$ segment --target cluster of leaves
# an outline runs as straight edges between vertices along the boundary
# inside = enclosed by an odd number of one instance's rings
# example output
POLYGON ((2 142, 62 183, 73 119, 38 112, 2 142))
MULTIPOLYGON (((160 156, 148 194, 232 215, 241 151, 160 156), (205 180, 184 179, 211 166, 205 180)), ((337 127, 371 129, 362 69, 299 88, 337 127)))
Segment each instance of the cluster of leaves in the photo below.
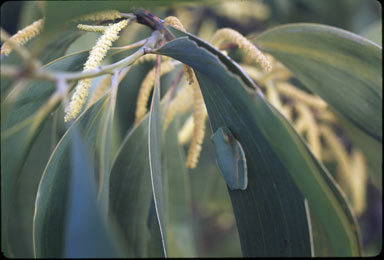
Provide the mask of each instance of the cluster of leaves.
MULTIPOLYGON (((166 26, 175 38, 153 52, 176 59, 193 68, 204 98, 210 124, 198 167, 192 171, 185 168, 185 151, 175 137, 189 113, 176 117, 166 132, 162 133, 161 120, 167 95, 177 73, 170 73, 155 86, 149 114, 134 127, 133 119, 137 94, 146 71, 154 65, 148 62, 134 66, 120 82, 116 99, 107 91, 99 100, 89 107, 70 125, 65 125, 60 100, 51 100, 56 86, 51 82, 1 77, 2 109, 1 135, 2 209, 2 249, 11 256, 63 257, 109 257, 192 256, 209 254, 208 246, 215 247, 212 237, 220 237, 235 250, 227 253, 221 245, 215 255, 240 255, 240 245, 243 256, 345 256, 362 254, 359 227, 355 214, 343 193, 323 163, 314 156, 304 137, 297 133, 292 122, 264 97, 255 80, 227 55, 203 40, 215 26, 185 22, 185 28, 208 28, 195 35, 166 26), (212 143, 207 139, 221 127, 229 128, 244 150, 248 171, 248 185, 245 191, 227 189, 216 165, 212 143), (210 232, 201 227, 213 220, 214 226, 210 232)), ((368 162, 369 181, 381 190, 382 108, 381 47, 355 34, 325 25, 305 24, 291 24, 269 29, 251 39, 261 50, 269 53, 288 68, 299 87, 322 98, 336 115, 338 128, 352 145, 362 150, 368 162)), ((77 28, 61 25, 61 14, 66 20, 85 13, 106 9, 101 3, 82 8, 58 2, 49 2, 44 5, 46 24, 43 34, 26 45, 44 65, 44 70, 80 71, 88 56, 88 50, 73 53, 70 47, 82 33, 77 28), (50 43, 41 51, 44 42, 50 43)), ((120 42, 142 39, 150 30, 141 25, 134 25, 121 37, 120 42)), ((186 8, 175 8, 175 12, 184 23, 195 10, 193 6, 186 8)), ((16 52, 2 59, 2 64, 22 64, 16 52)), ((130 12, 133 6, 112 1, 108 7, 130 12)), ((112 62, 130 54, 110 51, 106 60, 112 62)), ((39 12, 40 8, 29 3, 26 10, 39 12)), ((225 7, 217 13, 225 16, 225 7)))

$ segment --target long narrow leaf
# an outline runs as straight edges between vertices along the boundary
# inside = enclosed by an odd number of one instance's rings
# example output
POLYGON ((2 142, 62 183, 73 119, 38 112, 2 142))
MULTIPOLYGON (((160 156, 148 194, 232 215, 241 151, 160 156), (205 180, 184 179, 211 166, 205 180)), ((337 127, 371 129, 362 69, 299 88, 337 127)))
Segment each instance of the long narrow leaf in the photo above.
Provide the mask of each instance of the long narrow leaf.
MULTIPOLYGON (((295 185, 291 183, 291 178, 306 198, 317 217, 324 225, 333 246, 335 255, 358 255, 360 251, 359 239, 354 218, 342 196, 327 172, 316 160, 288 122, 256 92, 253 96, 254 102, 244 90, 245 85, 252 87, 246 76, 242 74, 235 64, 210 45, 188 34, 188 36, 170 42, 157 52, 172 57, 181 61, 194 68, 204 96, 213 132, 219 127, 228 127, 243 146, 248 165, 249 186, 246 192, 236 191, 230 192, 235 212, 237 214, 240 237, 242 241, 243 252, 249 255, 268 254, 279 255, 279 240, 283 246, 285 236, 289 234, 296 237, 295 241, 305 242, 304 251, 298 252, 300 247, 288 238, 288 249, 292 255, 305 254, 305 249, 309 250, 308 231, 304 225, 293 224, 300 218, 305 216, 301 209, 299 198, 290 197, 289 202, 284 200, 289 196, 295 195, 295 185), (270 248, 263 247, 256 252, 251 250, 263 244, 260 236, 251 239, 253 233, 263 233, 263 228, 267 228, 271 219, 268 208, 272 206, 274 210, 281 209, 279 216, 284 216, 283 220, 272 220, 273 225, 279 223, 288 230, 293 225, 297 228, 289 233, 281 234, 274 241, 270 248), (264 201, 257 201, 258 198, 265 198, 266 190, 274 193, 268 197, 269 203, 264 205, 264 214, 255 211, 253 218, 248 219, 246 214, 239 222, 241 208, 254 208, 251 203, 252 199, 258 202, 257 206, 262 208, 264 201), (254 223, 257 219, 263 224, 250 233, 250 225, 245 223, 254 223), (240 197, 250 191, 262 193, 242 200, 240 197), (278 200, 283 199, 284 203, 272 203, 274 197, 278 200), (249 243, 248 249, 245 241, 252 241, 253 248, 249 243), (284 210, 284 206, 292 204, 288 209, 284 210), (281 183, 284 187, 276 189, 281 183), (260 219, 264 215, 269 219, 260 219), (182 51, 188 48, 188 52, 182 51), (302 232, 300 237, 298 230, 302 232)), ((171 29, 179 37, 187 34, 171 29)), ((299 223, 307 223, 304 219, 299 223)))

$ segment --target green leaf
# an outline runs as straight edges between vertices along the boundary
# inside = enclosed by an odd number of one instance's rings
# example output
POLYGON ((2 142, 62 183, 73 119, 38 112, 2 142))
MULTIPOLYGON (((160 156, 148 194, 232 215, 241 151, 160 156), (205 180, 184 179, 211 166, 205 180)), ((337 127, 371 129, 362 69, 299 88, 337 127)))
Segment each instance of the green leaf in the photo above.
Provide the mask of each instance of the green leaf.
POLYGON ((368 168, 367 171, 371 178, 373 184, 380 190, 382 190, 382 143, 378 141, 359 129, 355 125, 338 115, 340 126, 353 143, 354 144, 361 149, 365 156, 367 163, 368 168))
POLYGON ((100 122, 97 140, 97 145, 99 152, 99 177, 98 200, 101 206, 103 214, 108 215, 109 201, 109 187, 110 173, 112 165, 112 159, 115 155, 117 151, 117 145, 114 145, 114 141, 119 137, 119 133, 117 131, 117 122, 113 119, 115 118, 116 96, 118 89, 119 81, 118 83, 119 77, 118 73, 114 73, 111 77, 111 82, 110 91, 108 91, 108 95, 110 95, 110 101, 107 108, 103 112, 102 118, 100 122))
POLYGON ((164 194, 163 190, 162 169, 161 157, 162 143, 162 135, 161 131, 162 129, 160 107, 160 75, 158 74, 155 83, 149 114, 149 128, 148 137, 149 153, 149 157, 151 180, 153 195, 157 218, 159 223, 160 231, 164 253, 164 256, 167 257, 166 233, 166 228, 164 206, 164 194))
POLYGON ((382 23, 381 19, 374 22, 372 23, 368 26, 360 33, 359 34, 364 37, 368 39, 381 46, 382 44, 382 23))
MULTIPOLYGON (((49 67, 50 64, 65 57, 62 57, 66 52, 68 48, 78 37, 84 33, 76 28, 71 28, 66 30, 58 32, 55 38, 47 38, 41 39, 41 35, 33 39, 25 45, 25 48, 29 50, 33 53, 38 53, 36 58, 38 58, 43 64, 47 64, 43 67, 49 67)), ((23 68, 24 63, 17 53, 13 51, 1 61, 2 64, 17 65, 23 68)), ((1 77, 1 94, 4 95, 14 83, 18 81, 14 79, 6 77, 1 77)), ((65 70, 72 71, 78 70, 82 67, 83 63, 80 63, 81 67, 69 67, 65 70)), ((60 67, 56 67, 53 69, 60 69, 60 67)))
MULTIPOLYGON (((250 111, 254 110, 254 103, 244 91, 242 82, 231 74, 217 58, 204 48, 198 47, 196 43, 184 37, 168 43, 156 52, 172 57, 185 63, 194 69, 202 91, 207 108, 213 133, 220 127, 228 127, 244 149, 248 164, 248 187, 245 191, 229 190, 238 228, 244 256, 307 256, 311 255, 308 226, 304 205, 304 200, 299 191, 295 186, 282 162, 277 159, 265 138, 261 133, 250 111), (244 116, 247 123, 243 124, 244 116), (250 105, 253 110, 248 110, 250 105), (241 111, 233 110, 237 108, 241 111)), ((199 42, 200 47, 205 43, 199 42)))
POLYGON ((303 200, 296 187, 298 187, 316 216, 326 228, 326 232, 334 249, 333 255, 343 256, 360 254, 360 246, 355 220, 348 205, 329 174, 315 159, 303 141, 284 117, 264 100, 263 96, 256 91, 251 98, 244 88, 253 86, 247 76, 243 74, 236 64, 220 53, 217 49, 189 34, 187 39, 186 34, 171 28, 175 36, 182 37, 168 43, 157 52, 174 58, 194 68, 202 90, 213 132, 220 127, 228 127, 243 147, 248 164, 248 175, 249 183, 246 191, 229 191, 237 220, 238 227, 244 255, 249 256, 274 255, 310 255, 310 243, 303 200), (276 230, 276 222, 279 226, 276 230))
POLYGON ((95 177, 89 165, 87 167, 87 157, 85 153, 85 147, 79 146, 81 142, 74 132, 78 131, 88 148, 87 152, 88 156, 95 156, 95 146, 96 132, 100 115, 106 104, 104 97, 94 105, 75 121, 57 145, 47 165, 40 182, 36 204, 34 220, 34 232, 33 236, 35 257, 80 257, 103 256, 116 256, 113 246, 114 240, 106 228, 96 203, 96 196, 94 184, 95 177))
MULTIPOLYGON (((150 180, 148 139, 149 121, 148 115, 134 128, 129 132, 123 141, 115 157, 110 176, 109 201, 109 215, 112 222, 116 223, 123 241, 124 247, 124 257, 135 258, 149 257, 149 255, 159 257, 163 257, 163 251, 150 251, 150 248, 159 248, 153 245, 157 240, 150 234, 150 226, 148 225, 149 213, 152 198, 151 179, 150 180)), ((160 232, 160 229, 154 231, 160 232)))
MULTIPOLYGON (((27 84, 21 93, 10 106, 4 109, 2 103, 1 138, 1 149, 8 152, 1 153, 1 172, 2 182, 1 186, 2 194, 2 208, 3 212, 9 212, 8 207, 12 204, 17 180, 22 177, 20 173, 30 149, 36 137, 50 113, 55 108, 59 102, 59 96, 51 96, 55 89, 53 82, 46 82, 32 81, 27 84)), ((57 69, 68 70, 75 69, 80 66, 85 60, 86 54, 75 54, 55 61, 46 66, 45 69, 57 69)), ((3 213, 2 218, 2 236, 5 236, 7 227, 8 215, 3 213)))
POLYGON ((7 211, 2 214, 7 216, 8 221, 6 227, 3 224, 2 231, 7 230, 6 239, 2 240, 5 242, 2 248, 3 251, 6 256, 14 258, 33 258, 32 229, 32 221, 34 213, 34 204, 40 179, 52 151, 52 145, 53 147, 57 144, 51 137, 52 128, 55 122, 50 117, 42 128, 40 132, 37 136, 26 158, 22 169, 20 173, 21 178, 18 179, 12 191, 12 201, 7 211))
POLYGON ((270 53, 285 65, 308 89, 322 97, 329 105, 333 109, 350 121, 360 129, 382 143, 382 50, 380 46, 355 34, 334 27, 315 24, 291 24, 276 27, 259 35, 254 41, 262 50, 270 53))
POLYGON ((195 257, 196 255, 192 229, 191 202, 191 195, 189 177, 189 173, 185 166, 185 157, 183 149, 178 143, 177 134, 180 127, 179 118, 176 117, 170 125, 164 135, 162 168, 165 203, 166 226, 168 257, 195 257))
MULTIPOLYGON (((96 188, 96 184, 94 176, 94 172, 90 158, 87 157, 89 151, 86 147, 81 138, 76 123, 71 129, 69 133, 71 140, 71 160, 72 164, 70 173, 63 178, 70 178, 69 192, 66 204, 69 207, 66 209, 67 219, 65 229, 65 252, 64 256, 68 258, 101 257, 111 258, 120 256, 117 252, 116 247, 108 233, 103 216, 97 203, 96 188)), ((59 169, 58 174, 64 174, 59 169)), ((48 183, 53 186, 56 183, 48 183)))

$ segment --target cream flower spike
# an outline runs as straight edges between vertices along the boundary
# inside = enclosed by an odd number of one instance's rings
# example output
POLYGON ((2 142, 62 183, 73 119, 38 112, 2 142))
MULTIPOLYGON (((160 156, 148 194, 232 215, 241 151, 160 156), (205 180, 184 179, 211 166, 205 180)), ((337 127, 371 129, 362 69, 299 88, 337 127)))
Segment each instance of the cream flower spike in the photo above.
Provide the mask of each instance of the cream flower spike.
MULTIPOLYGON (((192 140, 189 149, 186 161, 186 167, 192 169, 196 167, 200 154, 202 148, 202 144, 204 139, 205 129, 205 123, 207 116, 206 108, 202 94, 197 80, 194 79, 193 84, 193 109, 194 107, 193 116, 194 126, 192 140)), ((193 75, 194 78, 196 77, 193 75)))
MULTIPOLYGON (((39 19, 30 25, 21 30, 20 30, 9 39, 10 40, 14 43, 20 46, 24 45, 28 41, 33 38, 41 32, 44 25, 44 21, 43 19, 39 19)), ((6 42, 4 42, 4 43, 1 47, 1 55, 8 55, 12 52, 12 48, 10 44, 6 42)))
POLYGON ((320 134, 319 129, 314 116, 309 107, 305 104, 301 103, 296 103, 295 107, 299 115, 299 119, 303 122, 305 122, 305 128, 307 132, 307 136, 308 142, 309 145, 311 150, 317 159, 321 160, 321 147, 320 134))
POLYGON ((327 103, 318 96, 313 95, 308 93, 301 90, 289 83, 285 82, 277 82, 275 86, 279 92, 280 93, 286 96, 297 100, 317 109, 326 109, 327 107, 327 103))
MULTIPOLYGON (((205 123, 207 116, 204 100, 201 92, 200 87, 196 79, 192 68, 184 64, 183 63, 184 74, 187 81, 193 88, 193 106, 194 110, 193 115, 193 124, 194 122, 192 140, 189 149, 186 162, 186 168, 195 168, 198 162, 198 160, 202 148, 201 145, 203 141, 205 132, 205 123)), ((164 21, 178 29, 182 31, 186 31, 183 26, 179 19, 173 16, 170 16, 164 19, 164 21)))
POLYGON ((232 29, 228 28, 222 28, 217 31, 212 38, 211 43, 215 46, 219 46, 220 43, 224 41, 230 41, 236 43, 239 47, 239 48, 244 50, 246 54, 250 56, 254 60, 261 64, 261 65, 265 70, 270 71, 272 68, 271 62, 268 59, 260 50, 247 39, 242 35, 238 32, 232 29))
MULTIPOLYGON (((108 26, 104 33, 98 40, 96 44, 92 49, 88 58, 84 66, 84 71, 92 70, 98 67, 105 56, 107 52, 110 48, 113 42, 117 40, 119 37, 118 33, 128 24, 128 20, 123 20, 119 22, 108 26)), ((87 78, 85 79, 79 80, 78 84, 73 95, 70 103, 66 109, 65 113, 64 121, 66 122, 72 119, 76 118, 84 104, 88 95, 88 91, 91 84, 92 78, 87 78)))
MULTIPOLYGON (((144 117, 147 112, 147 105, 150 94, 155 82, 156 71, 154 67, 148 73, 144 79, 141 85, 138 96, 136 105, 135 120, 135 124, 136 124, 144 117)), ((173 70, 174 68, 174 64, 172 61, 168 60, 169 61, 162 62, 160 66, 160 76, 173 70)))
POLYGON ((119 11, 115 10, 106 10, 108 11, 104 11, 96 12, 91 14, 87 14, 74 19, 73 21, 77 22, 86 21, 97 21, 110 20, 114 20, 122 17, 119 11))
MULTIPOLYGON (((177 17, 173 16, 169 16, 165 18, 164 21, 170 25, 184 32, 185 32, 185 29, 181 22, 177 17)), ((186 79, 189 84, 192 84, 193 82, 193 72, 192 68, 184 64, 183 63, 183 68, 185 76, 186 79)))
POLYGON ((349 187, 351 194, 352 200, 352 204, 357 216, 360 216, 364 211, 366 207, 366 200, 367 196, 366 185, 368 176, 367 175, 366 163, 366 159, 363 153, 359 149, 354 149, 350 157, 350 176, 348 180, 350 181, 349 187))
POLYGON ((178 135, 178 143, 181 145, 183 145, 187 143, 192 139, 194 127, 193 115, 192 115, 188 117, 188 118, 184 123, 181 129, 179 130, 178 135))
POLYGON ((320 133, 323 137, 326 143, 332 152, 336 161, 338 162, 339 172, 341 176, 339 176, 338 180, 337 180, 341 187, 345 189, 347 185, 346 180, 351 177, 350 176, 350 164, 349 157, 340 139, 333 131, 330 127, 324 124, 320 124, 319 127, 320 133))
POLYGON ((78 24, 77 27, 78 29, 89 32, 104 32, 108 26, 89 25, 82 24, 78 24))
POLYGON ((169 125, 177 114, 183 114, 192 107, 193 103, 193 99, 191 98, 193 95, 193 86, 189 85, 183 85, 176 95, 172 100, 169 105, 165 118, 163 127, 164 131, 166 131, 169 125))

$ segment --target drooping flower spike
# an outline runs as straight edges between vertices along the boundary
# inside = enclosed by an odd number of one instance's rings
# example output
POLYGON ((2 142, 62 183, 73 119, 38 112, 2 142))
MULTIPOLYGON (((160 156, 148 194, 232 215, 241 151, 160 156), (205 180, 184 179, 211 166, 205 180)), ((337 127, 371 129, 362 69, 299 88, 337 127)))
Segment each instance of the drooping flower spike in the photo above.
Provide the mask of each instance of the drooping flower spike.
MULTIPOLYGON (((156 74, 156 72, 155 67, 148 72, 141 85, 138 96, 136 106, 135 120, 135 124, 136 124, 144 117, 147 112, 147 105, 150 94, 154 86, 156 74)), ((173 70, 175 66, 173 62, 169 60, 168 61, 162 62, 160 66, 160 76, 165 74, 173 70)))
MULTIPOLYGON (((98 40, 96 44, 92 49, 88 58, 84 66, 84 71, 92 70, 98 67, 105 56, 107 52, 110 48, 113 42, 117 40, 119 37, 118 33, 128 24, 128 20, 123 20, 119 22, 111 25, 107 27, 103 34, 98 40)), ((76 87, 70 103, 66 109, 65 114, 64 121, 66 122, 77 117, 83 106, 87 98, 92 79, 90 78, 79 80, 79 81, 76 87)))
POLYGON ((245 53, 251 58, 257 62, 261 64, 261 65, 266 71, 270 71, 272 67, 270 62, 264 54, 254 45, 251 42, 238 32, 232 29, 228 28, 218 29, 211 40, 212 45, 217 46, 224 41, 230 41, 236 43, 240 49, 244 50, 245 53))
MULTIPOLYGON (((44 25, 44 21, 43 19, 39 19, 30 25, 20 30, 9 39, 11 41, 19 46, 21 46, 39 34, 42 30, 44 25)), ((4 43, 1 47, 1 55, 9 55, 12 51, 12 46, 8 42, 4 42, 4 43)))

